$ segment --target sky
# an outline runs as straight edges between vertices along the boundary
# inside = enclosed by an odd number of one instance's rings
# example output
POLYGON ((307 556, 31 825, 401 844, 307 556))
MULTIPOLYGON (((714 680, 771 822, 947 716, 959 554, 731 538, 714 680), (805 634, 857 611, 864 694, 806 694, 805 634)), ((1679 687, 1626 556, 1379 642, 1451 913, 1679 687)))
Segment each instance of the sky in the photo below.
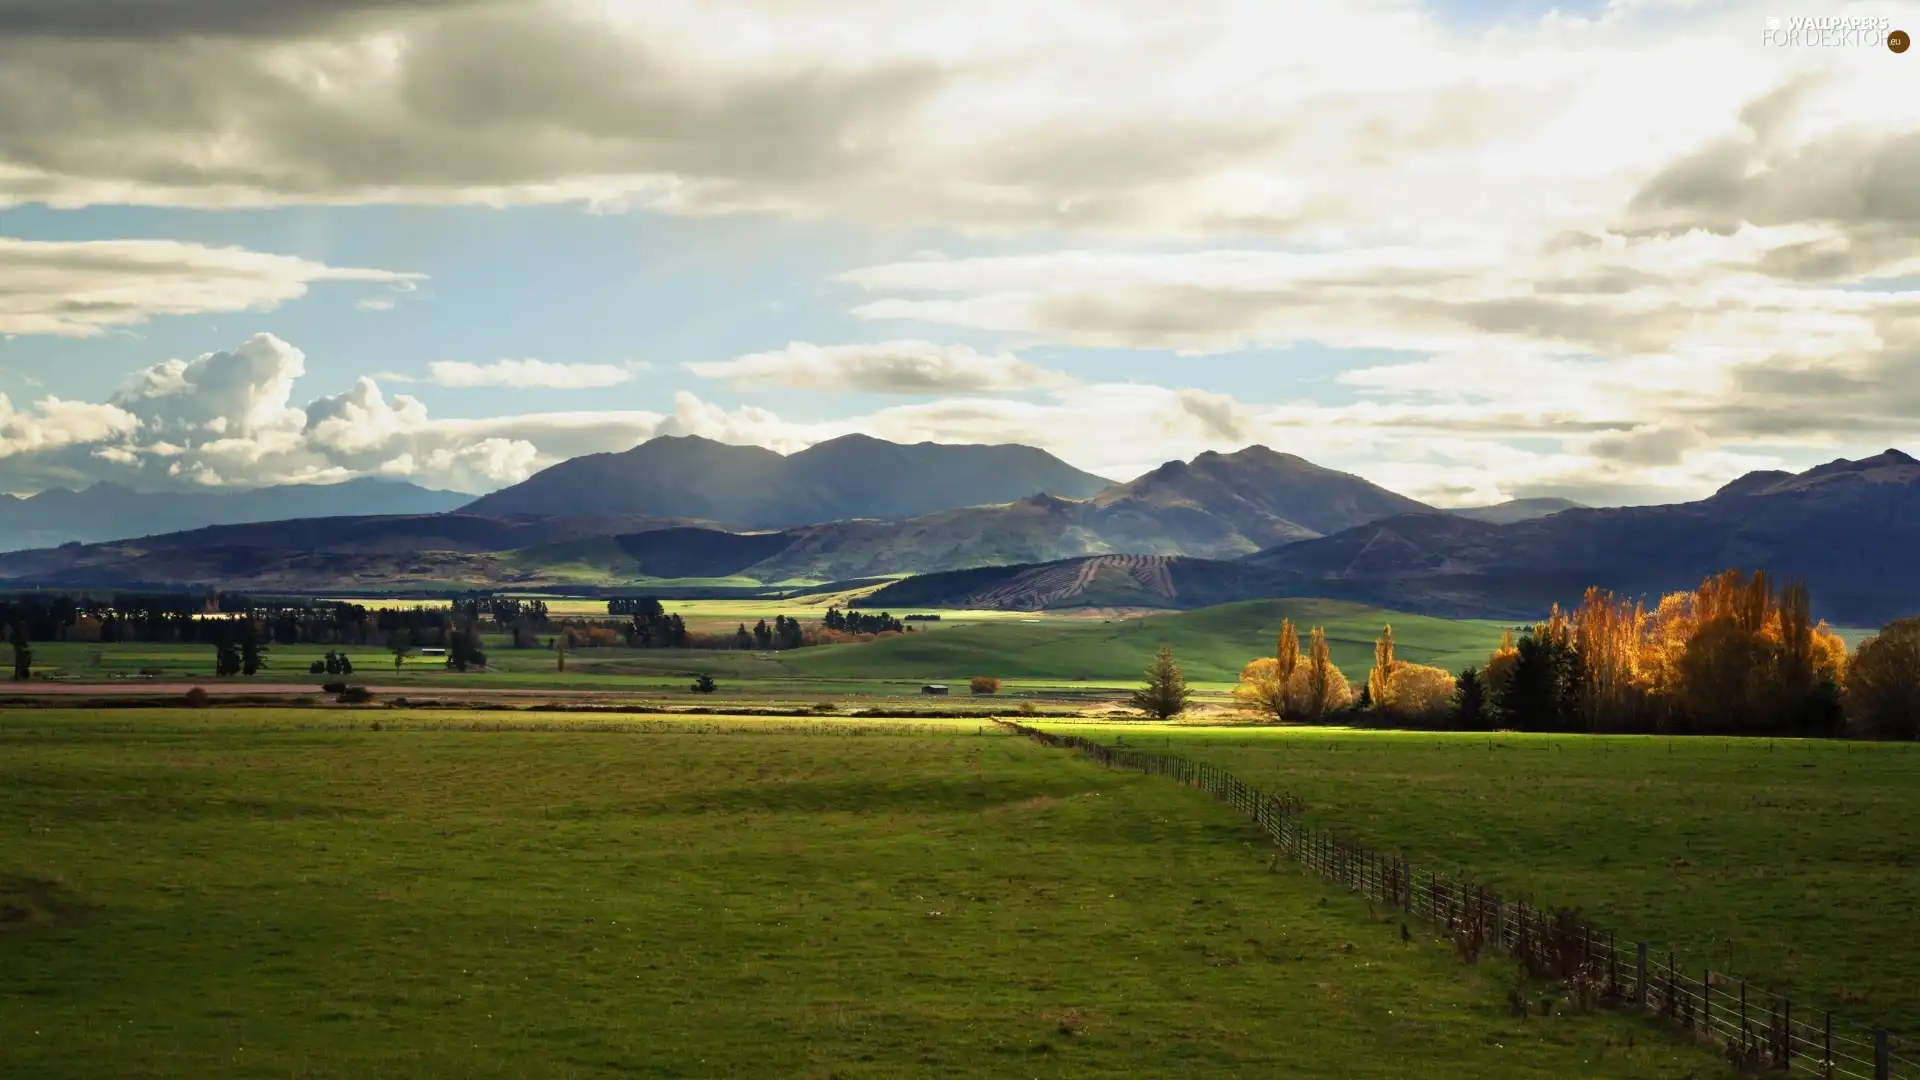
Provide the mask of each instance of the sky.
POLYGON ((1884 30, 1920 31, 1920 1, 1813 6, 1680 0, 1417 2, 758 0, 0 0, 0 492, 115 481, 154 491, 386 477, 478 494, 569 457, 686 433, 789 452, 852 431, 903 442, 1024 442, 1119 481, 1197 453, 1265 443, 1442 506, 1555 494, 1598 505, 1698 499, 1742 473, 1920 447, 1920 50, 1892 54, 1884 30), (1859 19, 1849 34, 1791 34, 1798 18, 1859 19))

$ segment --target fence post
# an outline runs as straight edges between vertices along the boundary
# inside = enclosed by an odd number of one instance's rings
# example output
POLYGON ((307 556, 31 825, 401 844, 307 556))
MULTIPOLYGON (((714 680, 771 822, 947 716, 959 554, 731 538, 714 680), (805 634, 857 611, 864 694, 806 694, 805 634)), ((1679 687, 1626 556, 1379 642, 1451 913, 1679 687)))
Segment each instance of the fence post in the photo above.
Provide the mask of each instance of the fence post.
POLYGON ((1890 1059, 1887 1029, 1879 1028, 1874 1030, 1874 1051, 1875 1057, 1874 1074, 1875 1080, 1889 1080, 1890 1066, 1890 1059))
POLYGON ((1648 998, 1647 989, 1647 965, 1648 947, 1646 942, 1642 941, 1637 943, 1636 970, 1636 990, 1638 1005, 1642 1008, 1646 1007, 1648 998))
POLYGON ((1403 910, 1407 915, 1412 915, 1412 886, 1410 866, 1403 858, 1400 868, 1400 882, 1402 893, 1403 910))

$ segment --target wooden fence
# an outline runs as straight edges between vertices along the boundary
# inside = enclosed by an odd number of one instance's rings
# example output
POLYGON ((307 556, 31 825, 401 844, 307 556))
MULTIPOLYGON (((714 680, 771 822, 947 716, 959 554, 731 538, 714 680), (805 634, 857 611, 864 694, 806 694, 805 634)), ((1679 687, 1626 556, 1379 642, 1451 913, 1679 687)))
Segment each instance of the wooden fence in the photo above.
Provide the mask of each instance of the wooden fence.
POLYGON ((1920 1051, 1895 1039, 1886 1029, 1870 1029, 1750 985, 1740 977, 1684 966, 1672 953, 1652 954, 1645 942, 1619 942, 1615 935, 1582 922, 1573 912, 1507 898, 1482 886, 1418 869, 1400 857, 1355 843, 1302 823, 1299 799, 1259 791, 1212 764, 1045 731, 1002 719, 1003 727, 1048 746, 1074 750, 1106 766, 1162 775, 1211 793, 1256 821, 1284 854, 1330 882, 1401 910, 1444 931, 1470 961, 1488 947, 1512 957, 1535 978, 1558 981, 1581 1006, 1635 1008, 1725 1048, 1730 1061, 1742 1069, 1801 1073, 1833 1080, 1920 1080, 1920 1051))

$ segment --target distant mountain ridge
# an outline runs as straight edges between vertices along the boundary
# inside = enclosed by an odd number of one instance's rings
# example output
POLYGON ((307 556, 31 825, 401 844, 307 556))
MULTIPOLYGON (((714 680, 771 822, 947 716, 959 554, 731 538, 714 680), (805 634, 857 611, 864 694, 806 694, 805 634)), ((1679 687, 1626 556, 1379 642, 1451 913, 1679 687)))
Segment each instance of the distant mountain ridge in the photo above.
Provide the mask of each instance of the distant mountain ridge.
POLYGON ((556 464, 520 483, 475 500, 463 509, 473 515, 638 514, 706 519, 746 529, 779 528, 863 518, 903 518, 966 506, 998 504, 1040 493, 1082 499, 1108 487, 1112 482, 1074 468, 1042 450, 1022 445, 895 444, 860 434, 831 439, 786 456, 758 447, 726 444, 695 436, 659 436, 624 452, 588 455, 556 464))
POLYGON ((1779 577, 1804 577, 1819 615, 1842 625, 1877 625, 1920 610, 1920 462, 1897 449, 1864 459, 1834 461, 1797 474, 1769 471, 1741 477, 1699 502, 1639 507, 1575 508, 1504 524, 1439 511, 1394 516, 1323 537, 1287 543, 1238 560, 1171 558, 1146 576, 1123 560, 1093 557, 906 578, 874 594, 868 602, 884 606, 970 606, 1021 609, 1090 606, 1187 607, 1261 597, 1313 596, 1358 601, 1429 614, 1524 619, 1540 617, 1552 603, 1573 605, 1590 584, 1652 602, 1668 591, 1693 589, 1704 577, 1727 568, 1764 569, 1779 577))
MULTIPOLYGON (((1046 494, 892 520, 854 519, 763 531, 728 530, 700 518, 635 515, 490 517, 471 513, 323 519, 227 526, 110 544, 0 555, 0 579, 16 587, 121 587, 193 584, 302 593, 430 587, 511 588, 635 587, 663 579, 693 579, 739 585, 916 575, 881 592, 903 605, 1179 607, 1276 596, 1322 596, 1442 615, 1526 618, 1577 600, 1588 584, 1649 600, 1731 566, 1807 578, 1819 614, 1841 624, 1875 624, 1920 610, 1920 463, 1899 451, 1787 473, 1750 473, 1697 503, 1599 509, 1574 507, 1502 523, 1427 507, 1356 478, 1260 446, 1230 454, 1205 454, 1075 500, 1046 494)), ((1539 499, 1502 507, 1500 514, 1539 510, 1539 499)))
POLYGON ((1514 499, 1492 505, 1450 508, 1445 512, 1461 517, 1497 524, 1509 524, 1572 509, 1585 509, 1584 504, 1561 497, 1532 497, 1514 499))
MULTIPOLYGON (((328 587, 317 575, 335 572, 341 561, 294 557, 319 553, 393 556, 383 571, 365 559, 353 573, 357 584, 370 587, 384 574, 411 583, 430 580, 431 568, 398 558, 426 552, 475 556, 445 570, 473 588, 488 580, 519 587, 545 582, 628 581, 685 574, 684 567, 699 566, 698 577, 740 577, 762 581, 823 581, 1050 560, 1093 554, 1179 555, 1230 558, 1412 509, 1432 509, 1349 475, 1255 445, 1232 454, 1206 453, 1189 462, 1170 462, 1129 483, 1105 486, 1091 498, 1076 499, 1047 494, 890 520, 858 518, 755 533, 723 530, 707 520, 606 513, 587 519, 576 516, 491 518, 472 508, 499 505, 483 500, 442 519, 340 519, 239 526, 74 551, 38 552, 0 557, 0 579, 66 586, 221 580, 229 571, 235 587, 305 591, 328 587)), ((721 444, 680 440, 665 452, 705 457, 721 444)))
POLYGON ((51 546, 73 542, 94 543, 140 535, 156 535, 216 525, 343 515, 438 513, 453 510, 471 498, 459 493, 427 489, 406 482, 360 477, 336 484, 284 485, 251 489, 142 493, 107 481, 76 491, 56 487, 25 498, 0 494, 0 552, 51 546))

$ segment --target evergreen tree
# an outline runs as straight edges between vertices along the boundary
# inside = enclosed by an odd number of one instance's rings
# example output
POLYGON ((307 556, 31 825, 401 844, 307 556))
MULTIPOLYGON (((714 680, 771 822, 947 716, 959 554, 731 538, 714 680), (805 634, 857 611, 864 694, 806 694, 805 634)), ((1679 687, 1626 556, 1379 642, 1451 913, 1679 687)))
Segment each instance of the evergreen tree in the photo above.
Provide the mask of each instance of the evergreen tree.
POLYGON ((323 670, 325 674, 336 675, 341 674, 340 659, 336 651, 330 649, 325 655, 323 661, 323 670))
POLYGON ((1130 706, 1158 719, 1164 720, 1180 714, 1186 709, 1191 695, 1184 681, 1183 674, 1173 658, 1173 649, 1169 646, 1163 646, 1157 651, 1154 663, 1146 670, 1146 685, 1131 695, 1130 706))
POLYGON ((1469 666, 1457 676, 1455 697, 1456 725, 1460 730, 1477 731, 1486 729, 1487 699, 1485 683, 1478 668, 1469 666))
POLYGON ((352 675, 354 671, 353 665, 350 659, 346 654, 342 653, 339 658, 340 668, 341 675, 352 675))
POLYGON ((10 640, 13 652, 13 669, 15 681, 28 681, 31 677, 32 652, 29 646, 26 630, 23 625, 16 623, 13 627, 10 640))
POLYGON ((216 675, 221 677, 232 676, 240 673, 242 666, 240 651, 230 639, 223 636, 216 641, 216 675))
POLYGON ((388 647, 392 653, 395 671, 399 672, 412 647, 412 638, 408 630, 402 628, 394 631, 389 638, 388 647))
POLYGON ((773 633, 764 619, 760 619, 757 623, 752 632, 756 649, 764 651, 772 649, 773 645, 773 633))
POLYGON ((261 641, 256 626, 250 616, 242 619, 242 638, 240 646, 241 660, 241 673, 248 677, 255 675, 258 671, 267 665, 264 658, 269 650, 261 641))
POLYGON ((742 622, 738 627, 734 639, 734 648, 744 650, 752 648, 754 643, 753 635, 747 629, 742 622))
POLYGON ((693 693, 710 694, 716 691, 717 685, 708 673, 700 673, 690 688, 693 693))

